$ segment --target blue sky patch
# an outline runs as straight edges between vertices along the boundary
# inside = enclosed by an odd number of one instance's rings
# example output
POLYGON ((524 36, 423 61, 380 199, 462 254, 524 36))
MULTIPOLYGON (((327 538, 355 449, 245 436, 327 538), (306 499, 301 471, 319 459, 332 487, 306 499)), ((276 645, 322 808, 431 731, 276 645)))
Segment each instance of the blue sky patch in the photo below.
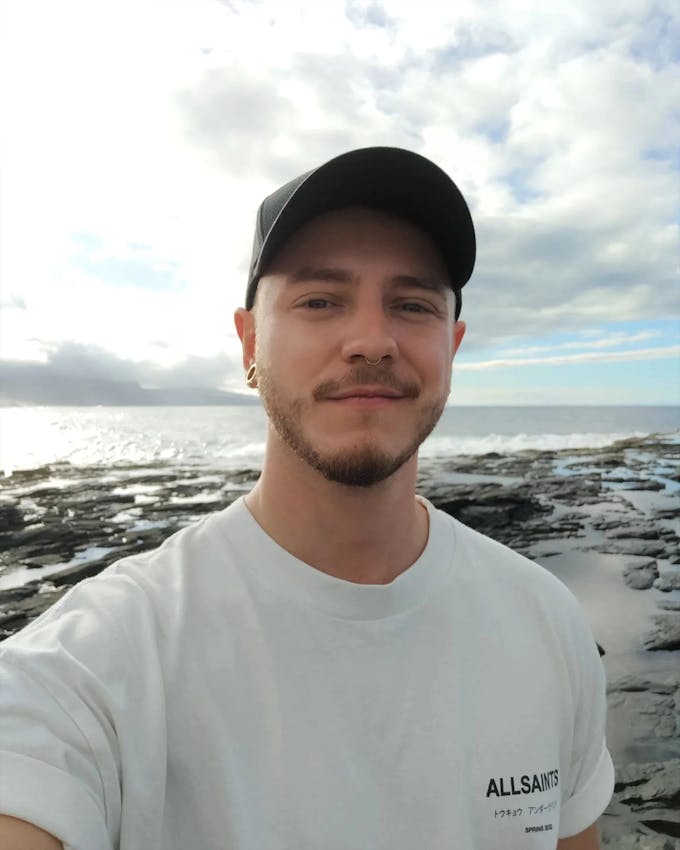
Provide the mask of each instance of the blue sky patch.
POLYGON ((504 182, 508 185, 516 201, 521 204, 530 202, 541 197, 541 193, 533 186, 534 170, 528 167, 518 167, 507 172, 503 177, 504 182))
POLYGON ((130 253, 126 258, 107 255, 103 249, 103 242, 96 234, 83 232, 74 235, 73 240, 79 249, 72 261, 76 267, 108 284, 119 287, 130 287, 156 291, 175 291, 184 288, 185 284, 178 276, 179 263, 173 261, 159 260, 150 255, 151 246, 143 243, 129 243, 127 247, 130 253))

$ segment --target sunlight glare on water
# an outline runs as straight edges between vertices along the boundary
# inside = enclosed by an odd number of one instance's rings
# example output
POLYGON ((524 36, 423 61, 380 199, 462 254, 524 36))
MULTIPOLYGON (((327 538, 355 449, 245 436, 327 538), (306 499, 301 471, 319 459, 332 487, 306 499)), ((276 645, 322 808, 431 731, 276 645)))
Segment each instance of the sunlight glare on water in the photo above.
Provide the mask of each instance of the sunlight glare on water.
MULTIPOLYGON (((198 466, 221 469, 261 469, 266 433, 266 417, 260 405, 211 407, 82 407, 0 408, 0 463, 6 476, 17 469, 27 469, 65 461, 75 466, 166 465, 198 466)), ((678 408, 631 408, 591 407, 477 408, 448 407, 434 432, 422 446, 420 455, 427 458, 518 451, 525 449, 550 450, 605 447, 617 439, 654 433, 677 434, 680 423, 678 408)))
POLYGON ((55 462, 67 462, 79 466, 169 462, 188 464, 209 462, 218 466, 237 460, 245 465, 261 463, 264 447, 265 425, 264 415, 259 407, 156 408, 76 408, 45 407, 41 408, 0 408, 0 464, 6 476, 16 469, 33 468, 55 462))

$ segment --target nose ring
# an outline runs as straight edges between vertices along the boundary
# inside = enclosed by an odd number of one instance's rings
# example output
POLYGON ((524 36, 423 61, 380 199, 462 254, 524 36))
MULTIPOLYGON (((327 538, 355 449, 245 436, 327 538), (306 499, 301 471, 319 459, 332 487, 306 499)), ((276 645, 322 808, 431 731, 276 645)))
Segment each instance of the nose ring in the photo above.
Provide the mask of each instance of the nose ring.
POLYGON ((379 364, 383 358, 382 356, 378 358, 378 359, 374 361, 369 359, 368 357, 364 356, 365 361, 370 365, 374 366, 379 364))

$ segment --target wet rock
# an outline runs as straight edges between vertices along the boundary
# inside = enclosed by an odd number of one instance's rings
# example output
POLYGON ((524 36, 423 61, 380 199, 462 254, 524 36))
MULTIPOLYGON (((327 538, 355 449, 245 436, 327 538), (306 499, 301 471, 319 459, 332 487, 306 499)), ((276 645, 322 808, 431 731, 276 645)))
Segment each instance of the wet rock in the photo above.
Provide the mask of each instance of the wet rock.
POLYGON ((587 479, 575 476, 561 481, 552 488, 550 494, 554 499, 577 505, 577 506, 586 505, 594 502, 597 503, 601 497, 602 487, 600 480, 591 476, 587 479))
POLYGON ((656 615, 653 619, 654 624, 654 628, 642 637, 642 644, 644 649, 652 651, 661 650, 671 650, 680 649, 680 615, 673 613, 656 615))
POLYGON ((615 478, 609 478, 606 480, 617 484, 617 489, 641 491, 659 491, 665 489, 665 484, 654 479, 634 479, 632 480, 624 478, 619 479, 615 478))
MULTIPOLYGON (((65 568, 65 569, 49 574, 49 581, 58 586, 69 586, 75 584, 83 579, 96 575, 104 569, 111 561, 101 558, 83 562, 65 568)), ((116 553, 114 557, 117 560, 120 556, 116 553)))
POLYGON ((623 566, 623 579, 626 584, 634 590, 648 590, 654 584, 654 580, 659 576, 659 570, 656 561, 652 558, 628 558, 623 566))
MULTIPOLYGON (((15 601, 0 608, 0 640, 19 630, 43 613, 52 605, 67 591, 69 587, 55 588, 49 585, 42 585, 43 591, 34 585, 32 595, 23 599, 15 601)), ((8 591, 2 591, 2 599, 8 591)))
POLYGON ((680 514, 680 508, 676 507, 667 507, 657 507, 651 512, 656 520, 676 520, 680 514))
MULTIPOLYGON (((649 743, 650 739, 669 739, 672 744, 680 732, 680 717, 677 710, 680 699, 680 677, 676 676, 658 680, 636 675, 627 675, 608 685, 607 692, 607 701, 610 718, 616 717, 618 725, 626 724, 629 739, 642 743, 649 743)), ((672 746, 666 749, 669 754, 673 750, 672 746)))
POLYGON ((668 592, 676 590, 680 590, 680 571, 667 573, 657 578, 654 582, 654 587, 663 592, 668 592))
POLYGON ((28 583, 19 587, 5 589, 0 592, 0 597, 5 604, 31 596, 36 592, 36 588, 32 583, 28 583))
POLYGON ((628 692, 651 692, 659 694, 673 694, 680 689, 680 675, 669 676, 659 680, 634 674, 628 674, 618 678, 607 685, 607 693, 628 692))
POLYGON ((0 532, 4 533, 17 530, 21 528, 25 525, 25 521, 23 513, 12 500, 1 499, 0 502, 0 532))
POLYGON ((53 553, 51 554, 47 553, 40 556, 39 560, 25 560, 23 565, 30 569, 36 569, 48 566, 58 565, 63 562, 64 559, 58 554, 53 553))
POLYGON ((592 548, 596 551, 609 554, 638 555, 636 556, 657 557, 666 553, 666 542, 659 540, 647 540, 636 538, 616 540, 609 540, 592 548))
POLYGON ((657 569, 657 562, 655 558, 642 556, 638 556, 636 557, 630 557, 625 559, 623 566, 624 571, 639 569, 657 569))
POLYGON ((0 534, 0 548, 5 549, 24 547, 38 555, 47 551, 63 550, 86 544, 90 537, 86 527, 58 519, 47 517, 42 521, 34 524, 17 531, 0 534))
POLYGON ((680 810, 677 805, 680 800, 680 759, 644 764, 628 764, 617 769, 614 793, 615 800, 630 807, 633 811, 651 813, 659 815, 666 809, 669 821, 680 825, 680 810))
POLYGON ((494 485, 479 487, 449 488, 445 498, 436 493, 429 496, 435 506, 482 533, 490 534, 503 542, 508 542, 519 526, 537 515, 542 515, 551 512, 551 508, 544 505, 536 498, 517 488, 494 485))
POLYGON ((652 587, 658 575, 658 569, 640 569, 624 570, 623 575, 624 581, 628 587, 638 590, 646 590, 652 587))
POLYGON ((680 611, 680 599, 662 599, 657 602, 657 607, 665 610, 672 611, 680 611))
POLYGON ((632 538, 657 540, 660 536, 660 530, 655 523, 644 524, 634 523, 629 524, 617 524, 607 530, 607 537, 614 538, 632 538))
POLYGON ((615 468, 625 466, 625 460, 622 452, 604 452, 591 460, 591 464, 607 468, 615 468))
MULTIPOLYGON (((602 842, 602 847, 612 850, 680 850, 680 841, 648 832, 646 835, 621 835, 613 837, 607 835, 603 831, 602 842)), ((635 828, 632 824, 630 828, 635 828)))
POLYGON ((603 847, 620 848, 676 849, 680 843, 676 840, 680 835, 680 811, 677 806, 680 799, 680 758, 660 762, 628 764, 617 768, 613 799, 600 821, 603 841, 603 847))

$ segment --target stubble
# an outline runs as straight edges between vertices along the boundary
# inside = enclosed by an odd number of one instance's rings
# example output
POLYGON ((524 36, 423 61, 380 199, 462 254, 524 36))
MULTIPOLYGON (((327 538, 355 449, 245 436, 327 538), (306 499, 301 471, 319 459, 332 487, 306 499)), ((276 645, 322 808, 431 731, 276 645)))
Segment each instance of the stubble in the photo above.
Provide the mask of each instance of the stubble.
MULTIPOLYGON (((306 435, 302 424, 305 404, 301 399, 285 400, 279 394, 267 371, 260 369, 258 376, 258 387, 265 410, 273 427, 282 441, 302 460, 330 481, 352 487, 371 487, 387 479, 401 468, 415 453, 437 424, 445 406, 446 396, 435 401, 422 410, 415 428, 413 437, 402 451, 392 454, 387 452, 374 442, 367 441, 334 453, 322 453, 314 447, 306 435)), ((328 381, 319 385, 312 394, 315 403, 344 388, 364 384, 380 384, 401 391, 406 398, 417 399, 419 391, 417 385, 397 381, 388 370, 377 372, 372 366, 370 371, 364 366, 359 366, 342 382, 328 381)))

